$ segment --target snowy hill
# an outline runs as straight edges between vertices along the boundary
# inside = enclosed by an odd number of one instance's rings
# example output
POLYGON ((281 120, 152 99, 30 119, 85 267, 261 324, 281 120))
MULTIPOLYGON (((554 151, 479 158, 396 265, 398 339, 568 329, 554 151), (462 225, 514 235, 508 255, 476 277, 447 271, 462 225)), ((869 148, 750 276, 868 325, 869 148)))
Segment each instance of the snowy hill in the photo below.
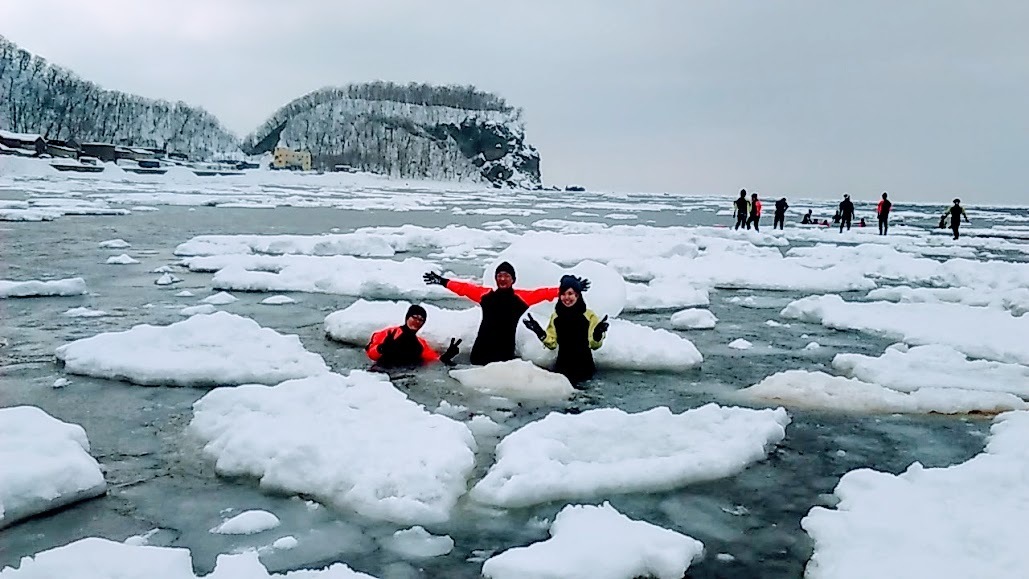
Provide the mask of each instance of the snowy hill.
POLYGON ((535 149, 525 143, 521 111, 510 106, 500 97, 468 87, 440 87, 422 84, 397 85, 386 81, 320 89, 288 103, 243 141, 243 150, 250 155, 269 151, 277 145, 310 150, 316 167, 330 169, 336 165, 349 165, 357 169, 394 176, 454 180, 486 180, 497 186, 535 187, 540 185, 539 156, 535 149))
POLYGON ((238 139, 223 127, 215 117, 205 110, 181 102, 173 103, 105 89, 22 49, 0 35, 0 129, 44 135, 47 139, 108 142, 131 146, 164 148, 199 158, 238 154, 238 139))

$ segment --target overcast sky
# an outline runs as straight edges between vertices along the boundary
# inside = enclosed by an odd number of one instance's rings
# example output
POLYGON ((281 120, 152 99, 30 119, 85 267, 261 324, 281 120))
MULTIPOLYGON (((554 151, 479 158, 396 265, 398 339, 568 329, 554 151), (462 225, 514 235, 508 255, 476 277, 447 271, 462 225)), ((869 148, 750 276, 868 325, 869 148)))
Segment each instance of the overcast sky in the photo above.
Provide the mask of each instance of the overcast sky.
POLYGON ((728 194, 742 187, 771 195, 836 196, 845 190, 862 199, 888 189, 896 199, 935 200, 961 195, 971 201, 1015 202, 1029 199, 1029 1, 837 1, 529 0, 506 2, 459 0, 276 0, 95 0, 1 0, 0 34, 104 87, 203 106, 239 135, 247 134, 284 103, 320 87, 375 80, 468 84, 497 93, 524 110, 528 138, 540 151, 545 182, 614 190, 728 194))

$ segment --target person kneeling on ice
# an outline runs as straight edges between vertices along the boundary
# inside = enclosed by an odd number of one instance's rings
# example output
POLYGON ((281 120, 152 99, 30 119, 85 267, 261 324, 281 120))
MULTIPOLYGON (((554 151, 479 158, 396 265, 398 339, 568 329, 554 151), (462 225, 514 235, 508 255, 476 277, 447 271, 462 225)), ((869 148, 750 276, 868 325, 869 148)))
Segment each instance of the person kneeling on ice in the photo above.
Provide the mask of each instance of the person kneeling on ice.
POLYGON ((554 370, 563 375, 574 385, 589 379, 594 375, 596 368, 591 351, 601 347, 609 326, 606 315, 602 320, 591 310, 587 309, 581 293, 587 289, 576 276, 564 275, 560 282, 560 297, 545 331, 531 315, 523 322, 526 327, 533 331, 548 349, 558 349, 557 358, 554 370))
MULTIPOLYGON (((498 265, 495 271, 496 289, 461 281, 447 279, 434 272, 426 272, 423 277, 426 284, 436 284, 480 304, 482 311, 482 318, 470 357, 471 364, 480 365, 515 359, 515 332, 518 321, 530 306, 557 298, 560 290, 556 287, 541 288, 532 290, 513 289, 513 285, 516 279, 514 267, 506 261, 498 265)), ((589 286, 589 280, 578 279, 585 288, 589 286)))
POLYGON ((441 356, 423 339, 416 335, 426 321, 426 310, 420 305, 411 305, 407 312, 404 325, 382 329, 373 334, 366 348, 367 356, 381 368, 387 368, 407 366, 415 366, 440 361, 449 365, 453 363, 453 359, 459 354, 460 339, 452 339, 447 350, 441 356))

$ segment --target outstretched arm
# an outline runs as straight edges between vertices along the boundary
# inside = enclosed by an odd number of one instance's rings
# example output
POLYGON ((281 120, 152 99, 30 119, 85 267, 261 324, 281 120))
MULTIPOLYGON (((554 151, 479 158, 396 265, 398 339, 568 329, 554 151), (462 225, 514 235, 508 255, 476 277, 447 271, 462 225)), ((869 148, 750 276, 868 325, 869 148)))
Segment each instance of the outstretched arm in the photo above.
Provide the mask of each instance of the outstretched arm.
POLYGON ((515 289, 514 292, 526 305, 531 307, 536 304, 557 299, 559 297, 560 291, 558 287, 550 287, 546 288, 541 288, 530 290, 515 289))
POLYGON ((477 285, 472 283, 455 280, 447 280, 443 287, 460 296, 468 298, 479 304, 483 296, 492 291, 492 288, 477 285))

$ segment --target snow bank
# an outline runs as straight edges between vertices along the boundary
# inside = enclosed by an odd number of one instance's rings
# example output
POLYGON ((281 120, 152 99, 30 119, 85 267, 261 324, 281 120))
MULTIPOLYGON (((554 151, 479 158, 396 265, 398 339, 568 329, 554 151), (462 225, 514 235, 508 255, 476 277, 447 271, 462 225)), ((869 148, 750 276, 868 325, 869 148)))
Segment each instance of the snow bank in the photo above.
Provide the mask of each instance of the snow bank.
POLYGON ((569 398, 575 391, 570 382, 565 376, 542 369, 525 360, 512 360, 491 363, 484 366, 450 371, 450 375, 466 387, 484 393, 516 400, 558 401, 569 398))
POLYGON ((90 456, 86 433, 80 426, 55 419, 42 410, 32 406, 0 407, 0 484, 0 529, 22 519, 82 500, 102 495, 106 492, 106 483, 97 461, 90 456))
POLYGON ((980 360, 970 360, 962 353, 948 346, 932 345, 908 348, 901 345, 888 348, 879 358, 855 354, 837 354, 833 360, 833 367, 848 376, 867 382, 872 382, 901 392, 910 392, 925 388, 950 388, 1010 393, 1023 398, 1029 398, 1029 367, 1020 365, 980 360))
POLYGON ((307 235, 203 235, 195 237, 177 246, 174 251, 175 255, 188 257, 233 254, 252 254, 281 255, 292 254, 322 256, 345 255, 365 257, 391 257, 396 253, 390 243, 382 236, 363 233, 349 233, 345 234, 307 235))
POLYGON ((804 576, 813 579, 854 579, 872 577, 968 577, 1013 578, 1025 576, 1024 524, 1029 518, 1029 450, 1029 412, 1011 412, 996 418, 986 450, 965 463, 943 468, 926 468, 915 462, 900 476, 861 468, 843 475, 834 492, 840 501, 834 510, 815 506, 801 522, 814 541, 814 553, 804 576))
POLYGON ((613 493, 660 491, 731 475, 743 470, 749 463, 764 459, 768 447, 782 441, 789 419, 784 409, 757 410, 709 404, 677 415, 664 406, 633 415, 613 408, 592 410, 574 415, 552 413, 543 419, 529 424, 504 438, 496 447, 497 461, 471 492, 471 497, 480 502, 508 507, 518 507, 554 500, 613 493))
POLYGON ((1027 404, 1016 396, 1005 393, 977 391, 952 388, 923 388, 910 393, 899 392, 882 386, 844 377, 832 376, 826 373, 801 370, 790 370, 772 375, 753 386, 739 391, 739 395, 748 400, 780 404, 791 407, 874 413, 925 413, 962 414, 974 412, 996 413, 1008 410, 1029 408, 1027 404))
MULTIPOLYGON (((93 536, 22 559, 19 568, 7 567, 0 571, 0 579, 199 579, 194 573, 190 551, 182 548, 124 544, 93 536)), ((257 551, 247 551, 239 554, 218 556, 214 570, 203 579, 375 579, 368 575, 354 571, 342 563, 337 563, 320 570, 303 570, 273 575, 260 563, 257 551)))
POLYGON ((392 386, 385 376, 354 370, 346 377, 334 374, 288 381, 273 387, 254 385, 215 389, 195 403, 191 430, 205 442, 204 452, 216 460, 217 473, 228 476, 248 475, 259 478, 262 488, 314 496, 320 500, 370 517, 408 524, 445 522, 456 501, 466 491, 466 481, 474 465, 475 441, 465 424, 428 412, 392 386))
POLYGON ((577 579, 632 579, 638 577, 656 577, 662 579, 681 579, 692 562, 703 554, 704 544, 691 537, 641 521, 629 519, 606 502, 602 506, 582 505, 568 505, 558 513, 550 529, 551 539, 525 547, 511 549, 487 560, 482 569, 483 576, 493 579, 538 579, 550 578, 577 579))
POLYGON ((209 531, 214 534, 241 535, 246 535, 258 533, 278 527, 280 523, 279 519, 273 514, 267 511, 259 510, 250 510, 242 513, 222 522, 222 523, 209 531))
POLYGON ((88 289, 83 278, 69 278, 44 282, 35 280, 21 282, 5 280, 0 280, 0 298, 25 297, 68 296, 80 295, 88 293, 88 289))
POLYGON ((846 302, 837 295, 824 295, 804 298, 793 302, 780 312, 783 317, 818 323, 836 329, 847 329, 879 333, 915 345, 937 344, 950 346, 970 356, 1013 363, 1029 364, 1029 348, 1024 347, 1029 341, 1029 316, 1015 317, 1002 310, 945 303, 923 303, 899 304, 884 302, 846 302))
POLYGON ((429 533, 421 526, 415 526, 409 529, 399 530, 382 542, 385 548, 402 556, 413 559, 435 557, 447 554, 453 550, 455 544, 451 536, 435 536, 429 533))
POLYGON ((673 328, 678 330, 699 329, 710 329, 714 328, 717 322, 717 317, 708 310, 702 309, 687 309, 674 313, 671 318, 670 323, 673 328))
POLYGON ((274 384, 288 379, 311 376, 328 372, 328 368, 320 356, 305 350, 296 335, 282 335, 247 318, 223 312, 200 315, 166 326, 139 325, 122 332, 103 333, 58 347, 55 353, 68 373, 126 381, 148 386, 155 385, 205 387, 251 383, 274 384))

